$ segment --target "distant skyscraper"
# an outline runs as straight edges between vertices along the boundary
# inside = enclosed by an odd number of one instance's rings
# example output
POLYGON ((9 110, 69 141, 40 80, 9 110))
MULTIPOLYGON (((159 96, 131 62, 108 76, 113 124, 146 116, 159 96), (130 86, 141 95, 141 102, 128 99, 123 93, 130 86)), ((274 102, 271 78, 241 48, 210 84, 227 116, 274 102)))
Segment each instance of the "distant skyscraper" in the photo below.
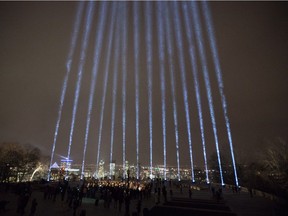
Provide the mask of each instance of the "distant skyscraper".
POLYGON ((102 160, 100 160, 99 165, 98 174, 98 178, 104 178, 105 173, 104 168, 104 164, 106 163, 102 160))
POLYGON ((109 166, 110 170, 110 177, 111 179, 114 175, 115 177, 115 169, 116 165, 115 161, 112 161, 112 163, 110 163, 110 168, 109 166))

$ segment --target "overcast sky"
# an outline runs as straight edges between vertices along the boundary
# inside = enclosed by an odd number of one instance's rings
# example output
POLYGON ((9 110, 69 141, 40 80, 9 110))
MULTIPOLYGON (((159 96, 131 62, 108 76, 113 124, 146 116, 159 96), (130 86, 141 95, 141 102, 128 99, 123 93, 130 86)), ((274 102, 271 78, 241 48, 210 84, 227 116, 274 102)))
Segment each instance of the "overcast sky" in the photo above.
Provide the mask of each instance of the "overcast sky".
MULTIPOLYGON (((253 158, 265 142, 276 137, 282 137, 287 140, 288 128, 288 2, 212 2, 210 5, 221 66, 234 147, 236 156, 253 158)), ((77 2, 0 2, 0 104, 0 142, 17 142, 22 144, 29 143, 39 147, 44 154, 50 155, 53 142, 61 91, 66 70, 66 64, 77 7, 77 2)), ((97 1, 95 9, 80 94, 70 157, 76 162, 82 161, 83 149, 93 57, 95 33, 100 5, 97 1)), ((133 47, 133 6, 129 2, 128 7, 127 101, 126 140, 127 161, 135 162, 136 157, 135 102, 135 77, 133 47)), ((140 4, 140 34, 139 38, 140 72, 140 147, 139 151, 141 164, 149 164, 149 126, 146 51, 144 16, 144 5, 140 4)), ((153 164, 163 164, 163 153, 160 80, 157 41, 156 4, 152 3, 152 13, 153 80, 153 164)), ((103 47, 96 86, 87 151, 87 163, 96 163, 101 102, 103 93, 104 65, 106 59, 112 8, 109 3, 104 33, 103 47)), ((66 157, 68 146, 76 79, 83 28, 81 27, 74 57, 61 119, 55 153, 66 157)), ((186 38, 183 30, 184 57, 189 106, 194 161, 196 165, 203 166, 203 155, 193 79, 186 38)), ((174 43, 175 76, 179 130, 180 165, 189 165, 189 153, 186 123, 179 64, 179 56, 174 43)), ((167 53, 165 59, 167 135, 167 164, 176 166, 176 155, 171 88, 167 53)), ((108 162, 110 154, 111 115, 112 110, 113 66, 115 62, 112 56, 109 70, 100 158, 108 162)), ((210 61, 209 68, 220 149, 228 151, 228 140, 217 82, 213 67, 210 61)), ((122 78, 121 63, 119 66, 115 126, 114 158, 118 164, 122 164, 122 78)), ((200 64, 198 64, 206 143, 208 156, 215 152, 215 144, 204 82, 200 64)), ((112 55, 116 52, 116 38, 121 36, 117 34, 113 35, 112 55)), ((180 10, 181 29, 185 28, 182 10, 180 10)), ((208 40, 204 38, 207 56, 210 52, 208 40)), ((172 33, 171 37, 175 38, 174 27, 171 22, 172 33)), ((81 25, 83 27, 87 4, 85 4, 85 11, 81 25)), ((170 12, 170 19, 174 18, 170 12)), ((58 155, 55 160, 59 160, 58 155)))

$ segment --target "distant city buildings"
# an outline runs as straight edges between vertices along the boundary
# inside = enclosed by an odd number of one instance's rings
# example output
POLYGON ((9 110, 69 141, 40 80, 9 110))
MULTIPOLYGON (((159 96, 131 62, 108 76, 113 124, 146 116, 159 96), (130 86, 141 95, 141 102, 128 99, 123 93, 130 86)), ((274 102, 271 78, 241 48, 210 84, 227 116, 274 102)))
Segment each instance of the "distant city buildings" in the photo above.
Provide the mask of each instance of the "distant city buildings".
MULTIPOLYGON (((129 172, 129 179, 136 179, 138 166, 131 164, 127 161, 125 163, 125 170, 123 174, 123 165, 116 164, 114 160, 112 163, 106 164, 105 161, 101 160, 98 165, 98 173, 95 173, 96 168, 96 164, 86 164, 84 171, 84 178, 111 179, 122 179, 124 175, 126 180, 129 172)), ((59 174, 58 177, 63 176, 64 172, 68 172, 68 177, 80 178, 81 164, 73 164, 71 160, 67 161, 62 160, 60 167, 54 166, 53 168, 54 172, 53 178, 57 178, 55 175, 55 171, 58 169, 59 174)), ((172 179, 178 179, 178 171, 176 166, 167 166, 166 168, 162 165, 155 165, 152 170, 152 178, 160 178, 164 179, 164 175, 165 171, 167 180, 172 179)), ((139 165, 139 180, 150 178, 150 166, 143 166, 139 165)), ((195 181, 199 182, 206 181, 205 173, 204 169, 199 168, 195 167, 194 170, 195 181)), ((191 169, 192 168, 184 167, 180 169, 180 180, 192 180, 191 169)), ((209 170, 209 174, 210 174, 212 178, 214 170, 209 170)))

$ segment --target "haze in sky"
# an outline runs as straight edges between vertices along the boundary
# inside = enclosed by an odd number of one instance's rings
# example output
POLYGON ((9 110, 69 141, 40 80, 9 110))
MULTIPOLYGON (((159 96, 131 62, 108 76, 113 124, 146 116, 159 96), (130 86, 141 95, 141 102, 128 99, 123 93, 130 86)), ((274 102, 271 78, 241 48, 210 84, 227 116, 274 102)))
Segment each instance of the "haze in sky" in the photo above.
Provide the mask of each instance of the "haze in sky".
MULTIPOLYGON (((210 6, 221 67, 234 148, 236 157, 240 160, 253 160, 268 140, 281 137, 287 140, 288 128, 288 62, 288 2, 210 2, 210 6)), ((0 142, 8 142, 29 143, 40 148, 43 154, 50 155, 52 147, 66 65, 77 8, 77 2, 0 2, 0 24, 1 28, 0 41, 0 142)), ((120 3, 116 11, 118 15, 113 30, 117 33, 117 26, 122 25, 121 4, 127 4, 127 55, 126 106, 126 160, 136 162, 135 72, 134 49, 133 39, 135 34, 133 8, 132 2, 120 3)), ((147 64, 147 48, 144 3, 140 3, 139 19, 139 159, 141 164, 149 165, 149 108, 147 64)), ((95 2, 95 10, 91 26, 91 33, 87 48, 87 55, 84 67, 70 157, 79 164, 82 159, 95 41, 101 2, 95 2)), ((163 164, 162 109, 160 66, 161 62, 158 57, 158 47, 156 13, 156 1, 149 10, 152 15, 151 29, 152 77, 153 149, 153 164, 163 164)), ((87 163, 96 163, 99 130, 105 66, 108 51, 109 29, 112 19, 112 4, 110 1, 107 10, 100 55, 98 75, 96 84, 87 149, 87 163)), ((67 156, 74 98, 81 51, 85 19, 88 2, 86 2, 83 13, 65 98, 55 151, 57 161, 60 155, 67 156)), ((183 49, 183 55, 188 95, 194 163, 199 166, 204 166, 202 145, 192 69, 189 54, 188 43, 185 33, 184 15, 181 8, 181 2, 179 6, 183 49)), ((173 58, 175 62, 175 85, 178 119, 180 166, 190 166, 190 159, 184 100, 183 97, 179 55, 177 51, 175 28, 172 21, 173 17, 170 13, 173 48, 173 58)), ((120 41, 120 50, 123 45, 121 27, 119 33, 113 35, 105 104, 103 119, 101 154, 100 158, 108 162, 110 154, 111 122, 113 98, 113 67, 116 61, 114 54, 117 50, 117 36, 120 41)), ((208 64, 220 149, 230 155, 226 128, 217 81, 213 65, 207 36, 203 36, 208 60, 208 64)), ((167 48, 166 46, 164 60, 166 95, 167 164, 177 166, 173 112, 173 101, 167 48)), ((118 72, 115 108, 114 157, 117 163, 122 164, 122 99, 123 81, 121 60, 123 56, 120 52, 118 64, 118 72)), ((204 81, 198 55, 199 80, 208 159, 215 151, 215 143, 204 81)), ((202 18, 203 31, 205 25, 202 18)))

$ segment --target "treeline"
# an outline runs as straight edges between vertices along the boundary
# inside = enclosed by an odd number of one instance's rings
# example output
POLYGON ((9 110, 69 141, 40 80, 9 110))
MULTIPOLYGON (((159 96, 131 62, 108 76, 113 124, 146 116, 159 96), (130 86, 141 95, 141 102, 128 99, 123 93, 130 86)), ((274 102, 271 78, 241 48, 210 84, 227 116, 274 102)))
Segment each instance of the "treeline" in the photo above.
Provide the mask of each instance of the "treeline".
MULTIPOLYGON (((256 189, 265 192, 273 194, 283 198, 288 199, 288 145, 286 140, 280 138, 276 138, 275 140, 269 141, 260 149, 254 154, 257 155, 253 161, 248 163, 241 162, 241 160, 236 160, 237 164, 236 165, 238 174, 239 184, 242 186, 252 189, 256 189)), ((228 154, 221 155, 222 168, 223 172, 224 180, 226 184, 235 184, 235 181, 232 163, 228 154)), ((216 153, 210 157, 210 168, 217 170, 219 170, 218 162, 216 153)), ((212 178, 216 181, 219 181, 219 173, 218 171, 213 174, 212 178)))
POLYGON ((18 182, 25 181, 29 180, 29 176, 31 176, 33 172, 40 163, 41 153, 40 149, 31 145, 27 144, 26 145, 22 145, 18 143, 1 143, 0 146, 0 182, 18 182))

